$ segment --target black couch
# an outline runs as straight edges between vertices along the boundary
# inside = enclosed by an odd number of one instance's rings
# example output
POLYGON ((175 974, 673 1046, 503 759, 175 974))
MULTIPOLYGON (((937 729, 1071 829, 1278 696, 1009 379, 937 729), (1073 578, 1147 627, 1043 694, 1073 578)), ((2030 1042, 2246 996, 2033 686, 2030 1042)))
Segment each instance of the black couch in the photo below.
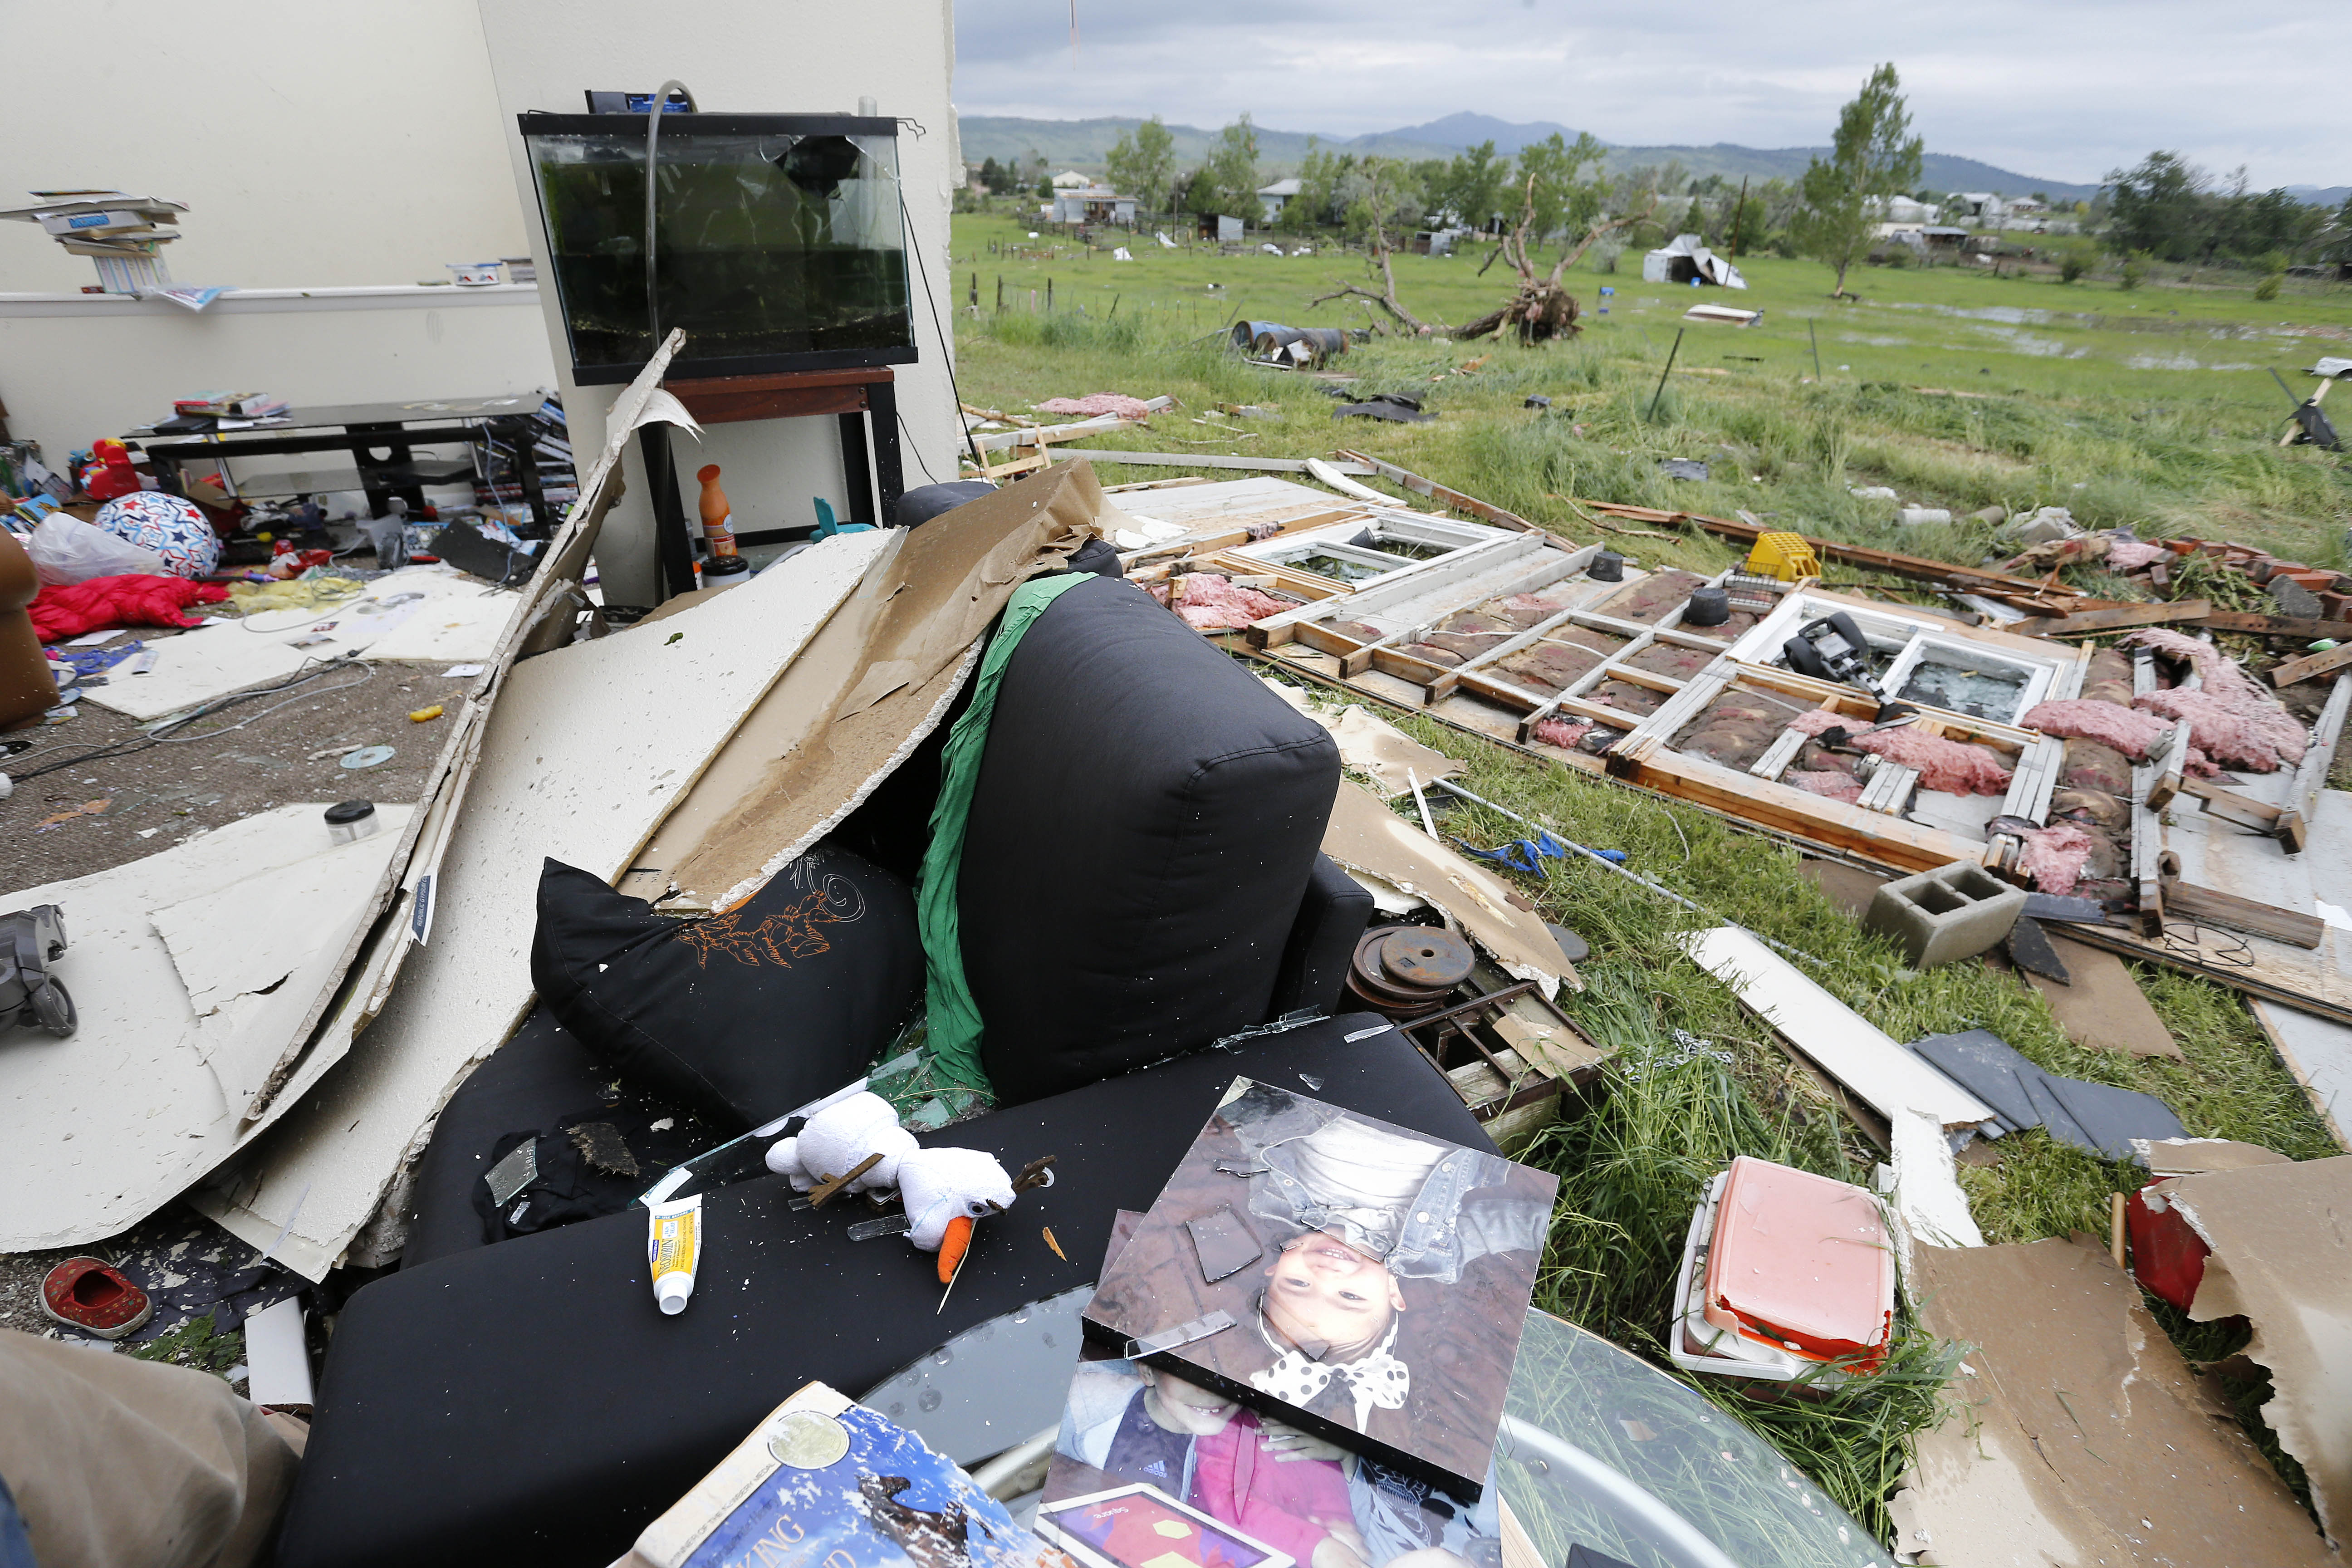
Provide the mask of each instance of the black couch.
POLYGON ((1117 1208, 1146 1208, 1234 1075, 1297 1085, 1305 1073, 1332 1102, 1477 1147, 1485 1136, 1447 1082, 1392 1027, 1360 1013, 1203 1049, 1297 1009, 1338 1006, 1347 963, 1370 913, 1370 898, 1317 851, 1339 777, 1331 739, 1132 585, 1108 577, 1066 592, 1032 626, 1006 669, 975 790, 959 890, 963 958, 987 1031, 982 1046, 1001 1109, 929 1141, 992 1150, 1012 1168, 1051 1152, 1059 1180, 987 1226, 943 1315, 930 1258, 897 1239, 849 1244, 839 1212, 791 1211, 784 1184, 764 1178, 708 1194, 706 1258, 688 1311, 663 1319, 646 1277, 644 1216, 635 1209, 487 1246, 474 1196, 499 1138, 595 1105, 604 1074, 544 1007, 456 1094, 421 1164, 404 1267, 350 1300, 326 1357, 310 1447, 287 1518, 278 1561, 294 1568, 434 1561, 607 1562, 792 1391, 814 1378, 855 1396, 962 1329, 1093 1279, 1117 1208))

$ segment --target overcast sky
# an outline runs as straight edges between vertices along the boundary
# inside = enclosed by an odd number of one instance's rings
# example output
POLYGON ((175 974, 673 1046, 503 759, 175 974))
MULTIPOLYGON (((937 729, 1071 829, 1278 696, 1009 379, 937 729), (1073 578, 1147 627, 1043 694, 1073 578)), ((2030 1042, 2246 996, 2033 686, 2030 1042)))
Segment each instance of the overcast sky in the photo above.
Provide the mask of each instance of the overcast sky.
POLYGON ((1068 0, 957 0, 957 101, 961 112, 1061 118, 1159 113, 1171 121, 1214 127, 1248 110, 1261 126, 1348 135, 1422 123, 1466 109, 1517 122, 1552 120, 1622 144, 1736 142, 1762 148, 1826 144, 1838 110, 1877 61, 1895 61, 1929 151, 1973 157, 2028 175, 2086 184, 2162 146, 2220 172, 2245 164, 2255 185, 2352 184, 2352 145, 2334 121, 2352 71, 2352 25, 2330 5, 2221 5, 2209 0, 1982 0, 1966 5, 1899 0, 1775 0, 1742 5, 1670 0, 1601 8, 1564 0, 1076 0, 1081 47, 1072 69, 1068 0))

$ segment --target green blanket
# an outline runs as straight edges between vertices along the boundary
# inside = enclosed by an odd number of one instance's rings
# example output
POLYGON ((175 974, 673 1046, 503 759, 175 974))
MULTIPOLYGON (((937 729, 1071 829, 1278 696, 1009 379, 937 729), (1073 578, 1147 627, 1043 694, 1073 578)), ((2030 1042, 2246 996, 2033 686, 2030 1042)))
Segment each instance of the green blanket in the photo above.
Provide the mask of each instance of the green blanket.
POLYGON ((919 928, 926 956, 929 1045, 937 1082, 993 1094, 978 1051, 983 1025, 967 982, 961 946, 958 894, 961 865, 973 792, 1003 670, 1029 626, 1062 593, 1095 578, 1091 573, 1066 573, 1029 580, 1013 592, 979 666, 969 707, 951 729, 943 754, 941 787, 930 819, 931 837, 920 873, 917 896, 919 928))

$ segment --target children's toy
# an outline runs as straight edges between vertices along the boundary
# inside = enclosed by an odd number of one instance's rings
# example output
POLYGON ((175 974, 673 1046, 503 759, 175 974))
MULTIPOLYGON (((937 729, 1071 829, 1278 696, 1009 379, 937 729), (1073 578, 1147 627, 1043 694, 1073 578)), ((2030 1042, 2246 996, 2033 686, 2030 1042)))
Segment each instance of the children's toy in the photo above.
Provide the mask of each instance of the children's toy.
POLYGON ((900 1194, 912 1243, 922 1251, 938 1251, 952 1221, 972 1219, 1008 1209, 1022 1189, 1052 1183, 1045 1162, 1035 1163, 1017 1184, 994 1157, 980 1150, 922 1147, 898 1122, 896 1110, 878 1095, 862 1091, 811 1116, 798 1135, 777 1142, 766 1153, 767 1168, 788 1178, 796 1190, 808 1193, 823 1185, 834 1191, 869 1192, 895 1189, 900 1194))

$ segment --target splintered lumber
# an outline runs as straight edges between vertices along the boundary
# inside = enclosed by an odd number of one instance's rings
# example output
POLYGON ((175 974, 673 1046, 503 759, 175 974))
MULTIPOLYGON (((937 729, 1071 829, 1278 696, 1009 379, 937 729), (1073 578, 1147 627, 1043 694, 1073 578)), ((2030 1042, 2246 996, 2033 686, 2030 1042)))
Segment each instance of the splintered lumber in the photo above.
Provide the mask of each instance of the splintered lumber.
MULTIPOLYGON (((1805 536, 1817 556, 1954 589, 2000 598, 2020 597, 2090 607, 2101 605, 2067 585, 1975 568, 1805 536)), ((1647 521, 1694 525, 1722 537, 1750 544, 1766 531, 1763 525, 1699 514, 1594 501, 1580 501, 1592 510, 1647 521)))
MULTIPOLYGON (((1143 466, 1195 467, 1256 472, 1307 473, 1309 459, 1265 458, 1078 448, 1049 454, 1056 460, 1065 461, 1082 457, 1091 461, 1143 466)), ((1338 461, 1328 465, 1343 474, 1363 477, 1377 472, 1371 467, 1359 462, 1338 461)))
POLYGON ((2060 617, 2040 617, 2021 621, 2004 628, 2013 634, 2046 637, 2068 637, 2147 626, 2203 621, 2213 608, 2208 600, 2193 600, 2090 610, 2060 617))
POLYGON ((2179 857, 2168 850, 2158 859, 2165 913, 2254 934, 2308 949, 2318 949, 2325 938, 2326 924, 2315 915, 2263 903, 2256 900, 2179 880, 2179 857))
POLYGON ((2336 621, 2279 616, 2257 612, 2216 611, 2206 616, 2200 623, 2206 629, 2305 641, 2326 639, 2344 640, 2352 639, 2352 622, 2336 621))
POLYGON ((1533 533, 1555 542, 1564 549, 1573 547, 1536 523, 1509 511, 1428 479, 1410 470, 1351 449, 1342 449, 1336 456, 1351 462, 1369 466, 1370 471, 1402 488, 1494 524, 1533 533))
POLYGON ((2314 741, 2298 768, 2290 795, 2279 816, 2275 830, 2289 854, 2300 854, 2306 847, 2310 823, 2315 819, 2346 725, 2347 709, 2352 709, 2352 674, 2338 675, 2315 732, 2314 741))
POLYGON ((2352 641, 2347 641, 2336 647, 2313 654, 2283 664, 2272 672, 2272 682, 2274 688, 2284 688, 2317 675, 2334 672, 2352 664, 2352 641))

